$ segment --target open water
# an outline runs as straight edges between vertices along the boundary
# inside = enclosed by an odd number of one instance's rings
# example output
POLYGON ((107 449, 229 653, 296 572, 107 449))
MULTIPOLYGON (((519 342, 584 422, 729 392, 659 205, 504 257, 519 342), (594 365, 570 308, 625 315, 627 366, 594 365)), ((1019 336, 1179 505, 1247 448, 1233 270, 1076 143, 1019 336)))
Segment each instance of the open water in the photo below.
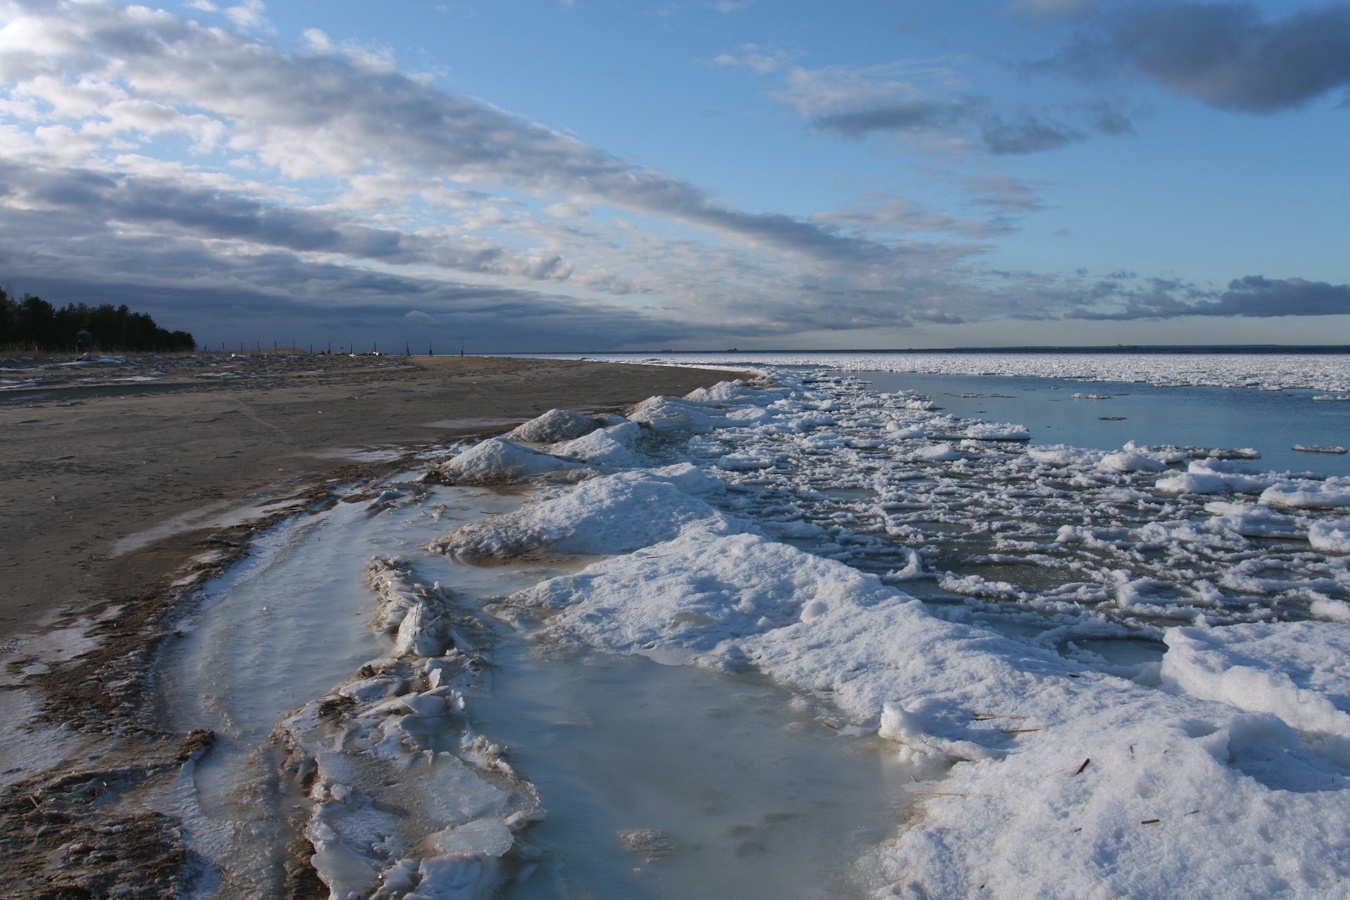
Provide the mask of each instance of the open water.
POLYGON ((931 398, 945 413, 997 422, 1014 422, 1028 427, 1034 444, 1060 443, 1087 448, 1118 451, 1128 440, 1141 444, 1255 449, 1261 454, 1254 467, 1278 471, 1310 471, 1325 475, 1350 475, 1350 454, 1295 452, 1294 445, 1350 447, 1350 401, 1314 400, 1324 392, 1300 390, 1271 391, 1205 386, 1157 386, 1140 383, 1090 382, 1021 376, 943 375, 884 372, 855 372, 881 391, 913 391, 931 398))

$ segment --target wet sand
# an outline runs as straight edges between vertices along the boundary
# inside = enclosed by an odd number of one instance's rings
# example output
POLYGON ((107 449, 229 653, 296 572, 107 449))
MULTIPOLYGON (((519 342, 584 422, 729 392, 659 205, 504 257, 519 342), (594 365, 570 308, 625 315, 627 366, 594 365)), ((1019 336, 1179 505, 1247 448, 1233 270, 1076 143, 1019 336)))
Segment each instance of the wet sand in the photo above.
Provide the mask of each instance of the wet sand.
MULTIPOLYGON (((505 430, 552 408, 619 411, 654 394, 680 394, 736 376, 728 372, 559 360, 468 357, 420 358, 329 355, 223 355, 42 365, 0 359, 0 897, 77 896, 175 897, 189 890, 197 865, 187 847, 184 825, 173 812, 177 779, 215 740, 210 732, 173 733, 164 728, 154 663, 182 611, 183 582, 208 577, 245 551, 251 532, 292 513, 336 486, 406 469, 415 456, 460 436, 505 430)), ((287 896, 326 896, 308 864, 308 844, 296 840, 287 896)))

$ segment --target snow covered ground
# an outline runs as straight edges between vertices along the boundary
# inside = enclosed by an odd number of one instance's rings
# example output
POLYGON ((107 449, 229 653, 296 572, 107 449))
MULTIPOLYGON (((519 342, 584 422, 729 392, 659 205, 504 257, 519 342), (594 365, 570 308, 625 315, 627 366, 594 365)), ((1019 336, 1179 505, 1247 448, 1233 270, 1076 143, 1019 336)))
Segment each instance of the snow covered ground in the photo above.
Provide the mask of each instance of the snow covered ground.
MULTIPOLYGON (((547 485, 526 507, 437 538, 431 551, 491 563, 573 556, 601 559, 514 593, 500 608, 548 611, 546 637, 681 664, 735 670, 753 667, 846 713, 855 732, 879 734, 928 777, 910 786, 919 811, 857 865, 860 876, 876 897, 1344 896, 1350 887, 1350 479, 1265 471, 1230 448, 1125 446, 1116 452, 1027 446, 1022 425, 961 420, 928 409, 920 396, 875 393, 843 372, 822 369, 807 373, 776 370, 766 385, 726 384, 682 398, 653 398, 629 417, 582 436, 534 447, 493 439, 432 470, 433 480, 482 484, 530 480, 547 485)), ((1345 362, 1286 380, 1267 369, 1260 385, 1345 389, 1345 362)), ((1236 383, 1251 359, 1239 358, 1207 383, 1236 383)))

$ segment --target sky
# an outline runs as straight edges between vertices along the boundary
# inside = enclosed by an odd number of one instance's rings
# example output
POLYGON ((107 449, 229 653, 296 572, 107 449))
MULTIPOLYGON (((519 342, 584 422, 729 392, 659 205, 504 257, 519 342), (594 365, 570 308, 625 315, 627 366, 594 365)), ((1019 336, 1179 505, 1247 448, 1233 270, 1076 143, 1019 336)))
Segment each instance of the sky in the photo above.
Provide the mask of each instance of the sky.
POLYGON ((125 304, 212 347, 290 346, 449 352, 929 348, 968 346, 1165 344, 1350 344, 1350 3, 997 0, 990 2, 754 0, 271 0, 190 0, 151 7, 97 0, 0 0, 0 286, 54 303, 125 304))

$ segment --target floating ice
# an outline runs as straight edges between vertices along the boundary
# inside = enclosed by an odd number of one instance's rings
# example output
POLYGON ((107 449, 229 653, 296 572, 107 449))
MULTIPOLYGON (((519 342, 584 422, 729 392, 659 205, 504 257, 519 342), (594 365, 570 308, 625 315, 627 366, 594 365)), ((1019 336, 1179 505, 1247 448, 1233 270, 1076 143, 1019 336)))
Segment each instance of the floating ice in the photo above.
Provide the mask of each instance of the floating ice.
POLYGON ((1258 493, 1270 486, 1272 479, 1268 476, 1251 474, 1225 461, 1215 459, 1193 460, 1185 473, 1178 473, 1159 479, 1156 486, 1159 491, 1171 494, 1183 494, 1258 493))
POLYGON ((1330 509, 1350 506, 1350 477, 1332 477, 1321 483, 1289 482, 1273 485, 1263 491, 1260 497, 1261 502, 1271 505, 1304 509, 1330 509))
POLYGON ((1337 553, 1350 553, 1350 520, 1335 522, 1316 522, 1309 526, 1308 535, 1309 541, 1314 549, 1337 553))
POLYGON ((911 459, 934 462, 953 461, 961 459, 961 455, 947 442, 935 444, 918 449, 911 454, 911 459))
POLYGON ((1111 453, 1102 457, 1100 464, 1103 468, 1119 472, 1158 472, 1167 471, 1168 467, 1166 463, 1150 456, 1134 452, 1123 451, 1115 453, 1111 453))

